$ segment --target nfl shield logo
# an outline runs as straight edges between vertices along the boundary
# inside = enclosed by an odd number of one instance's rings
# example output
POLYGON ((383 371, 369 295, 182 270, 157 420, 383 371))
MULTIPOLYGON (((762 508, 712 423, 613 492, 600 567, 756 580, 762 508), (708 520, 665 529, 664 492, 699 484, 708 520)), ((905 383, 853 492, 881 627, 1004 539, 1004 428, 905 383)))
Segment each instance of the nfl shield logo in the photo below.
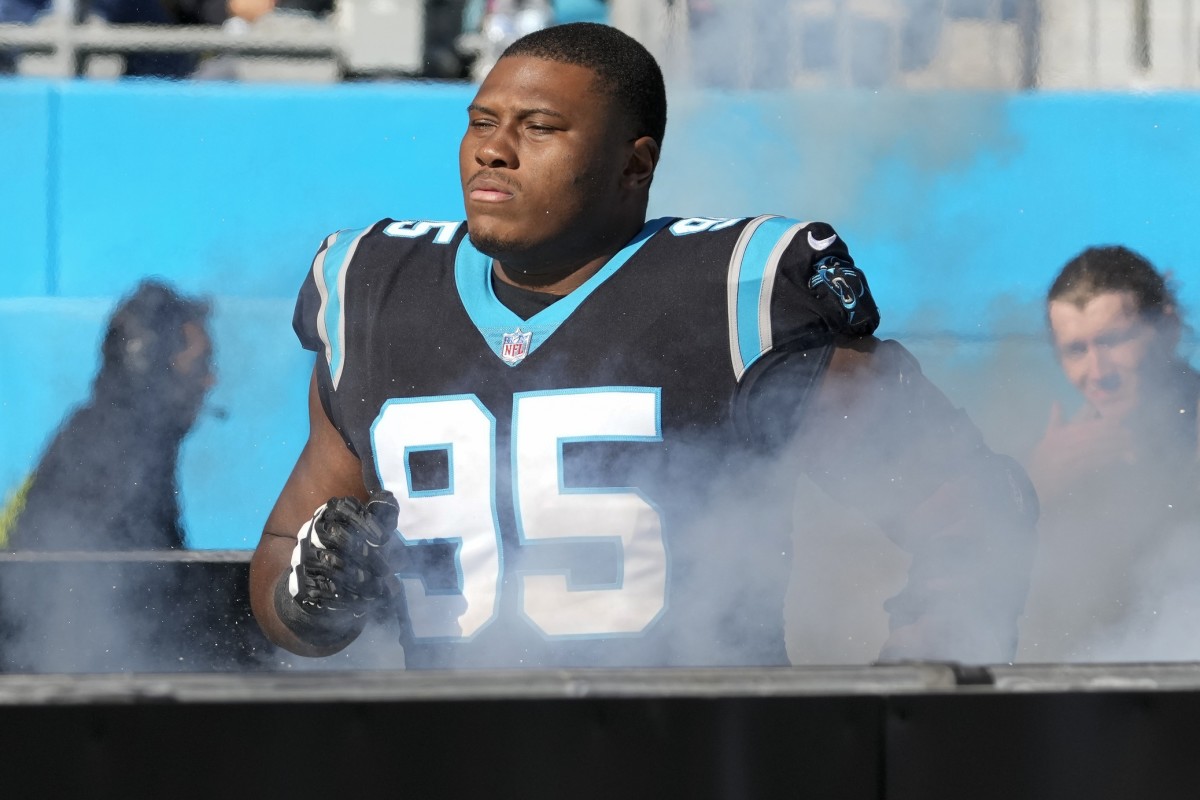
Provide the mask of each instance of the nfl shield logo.
POLYGON ((500 357, 505 363, 512 366, 522 361, 528 353, 532 337, 532 332, 522 332, 519 327, 515 332, 502 334, 500 357))

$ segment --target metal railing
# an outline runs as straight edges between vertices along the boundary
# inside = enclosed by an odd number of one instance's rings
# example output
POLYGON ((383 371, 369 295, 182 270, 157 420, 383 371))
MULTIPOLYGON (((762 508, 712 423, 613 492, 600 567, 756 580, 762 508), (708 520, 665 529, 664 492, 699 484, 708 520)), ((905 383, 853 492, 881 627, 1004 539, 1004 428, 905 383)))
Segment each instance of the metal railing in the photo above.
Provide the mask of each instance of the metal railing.
POLYGON ((49 24, 26 26, 8 24, 0 25, 0 48, 13 48, 25 53, 54 55, 53 72, 63 76, 83 74, 85 57, 92 55, 149 52, 209 52, 245 56, 268 56, 310 58, 340 58, 342 50, 338 33, 331 25, 319 24, 286 32, 258 32, 234 33, 220 26, 180 26, 81 24, 66 24, 52 19, 49 24))
POLYGON ((423 4, 415 0, 339 0, 337 10, 325 19, 275 12, 254 23, 241 25, 184 25, 108 24, 94 18, 78 23, 74 0, 56 0, 51 12, 32 25, 0 24, 0 50, 46 56, 43 74, 66 77, 84 74, 86 59, 94 55, 123 55, 135 53, 199 53, 245 57, 267 57, 335 61, 345 73, 417 73, 423 62, 423 4))
MULTIPOLYGON (((679 81, 732 88, 784 87, 1027 88, 1200 88, 1200 0, 943 0, 923 5, 890 0, 750 0, 708 4, 706 13, 682 0, 610 0, 611 21, 644 42, 679 81)), ((216 26, 109 25, 92 21, 77 24, 74 0, 55 0, 53 12, 34 26, 0 24, 0 48, 50 56, 47 74, 80 75, 88 56, 145 52, 187 52, 336 61, 347 72, 418 73, 422 62, 422 5, 418 0, 340 0, 331 18, 286 25, 249 25, 242 31, 216 26)))
POLYGON ((610 0, 614 20, 650 47, 681 81, 739 89, 792 87, 815 88, 1107 89, 1200 88, 1200 0, 930 0, 918 3, 895 0, 742 0, 691 5, 681 0, 610 0))

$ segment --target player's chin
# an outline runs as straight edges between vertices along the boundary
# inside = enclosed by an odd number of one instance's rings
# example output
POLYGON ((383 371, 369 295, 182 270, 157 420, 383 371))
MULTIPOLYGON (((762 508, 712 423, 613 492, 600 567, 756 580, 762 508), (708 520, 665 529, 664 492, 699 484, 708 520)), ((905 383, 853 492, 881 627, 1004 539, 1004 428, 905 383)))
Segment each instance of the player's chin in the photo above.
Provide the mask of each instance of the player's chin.
POLYGON ((505 255, 511 254, 522 250, 521 239, 503 226, 491 224, 486 220, 473 220, 468 217, 468 232, 473 246, 482 253, 493 258, 502 260, 505 255))

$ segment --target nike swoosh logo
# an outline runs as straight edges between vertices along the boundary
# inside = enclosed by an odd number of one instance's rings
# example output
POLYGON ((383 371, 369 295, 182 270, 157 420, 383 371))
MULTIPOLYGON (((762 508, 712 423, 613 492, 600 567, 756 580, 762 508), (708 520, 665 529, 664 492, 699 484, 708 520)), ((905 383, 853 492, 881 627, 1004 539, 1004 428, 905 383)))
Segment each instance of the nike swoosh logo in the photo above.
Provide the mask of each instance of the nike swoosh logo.
POLYGON ((838 238, 836 234, 830 235, 829 237, 819 240, 814 237, 812 232, 808 231, 807 236, 807 240, 810 247, 815 251, 823 251, 833 244, 838 238))

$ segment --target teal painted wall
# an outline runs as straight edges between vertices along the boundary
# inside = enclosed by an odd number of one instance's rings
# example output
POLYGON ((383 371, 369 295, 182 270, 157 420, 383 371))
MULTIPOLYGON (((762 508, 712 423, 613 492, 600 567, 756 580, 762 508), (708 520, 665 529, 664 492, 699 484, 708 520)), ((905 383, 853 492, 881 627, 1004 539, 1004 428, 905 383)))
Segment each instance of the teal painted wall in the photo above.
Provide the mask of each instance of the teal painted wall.
MULTIPOLYGON (((306 435, 304 392, 312 358, 298 347, 290 329, 291 303, 317 244, 332 229, 363 226, 381 217, 451 219, 461 216, 455 155, 471 87, 384 84, 298 87, 142 82, 64 83, 0 80, 0 229, 7 256, 0 269, 0 494, 26 475, 62 415, 87 396, 105 318, 117 299, 146 274, 212 297, 219 379, 211 401, 225 416, 205 415, 185 446, 181 473, 186 524, 194 547, 250 547, 306 435)), ((1200 191, 1200 95, 994 94, 834 92, 830 93, 676 94, 650 213, 735 216, 766 212, 834 222, 867 272, 884 314, 883 334, 908 340, 930 372, 984 427, 1007 431, 1010 421, 970 407, 997 385, 992 365, 1020 348, 1018 362, 1046 379, 1008 403, 1008 415, 1036 416, 1058 386, 1042 340, 1040 299, 1057 267, 1088 244, 1123 242, 1173 272, 1185 307, 1200 303, 1200 191)))

